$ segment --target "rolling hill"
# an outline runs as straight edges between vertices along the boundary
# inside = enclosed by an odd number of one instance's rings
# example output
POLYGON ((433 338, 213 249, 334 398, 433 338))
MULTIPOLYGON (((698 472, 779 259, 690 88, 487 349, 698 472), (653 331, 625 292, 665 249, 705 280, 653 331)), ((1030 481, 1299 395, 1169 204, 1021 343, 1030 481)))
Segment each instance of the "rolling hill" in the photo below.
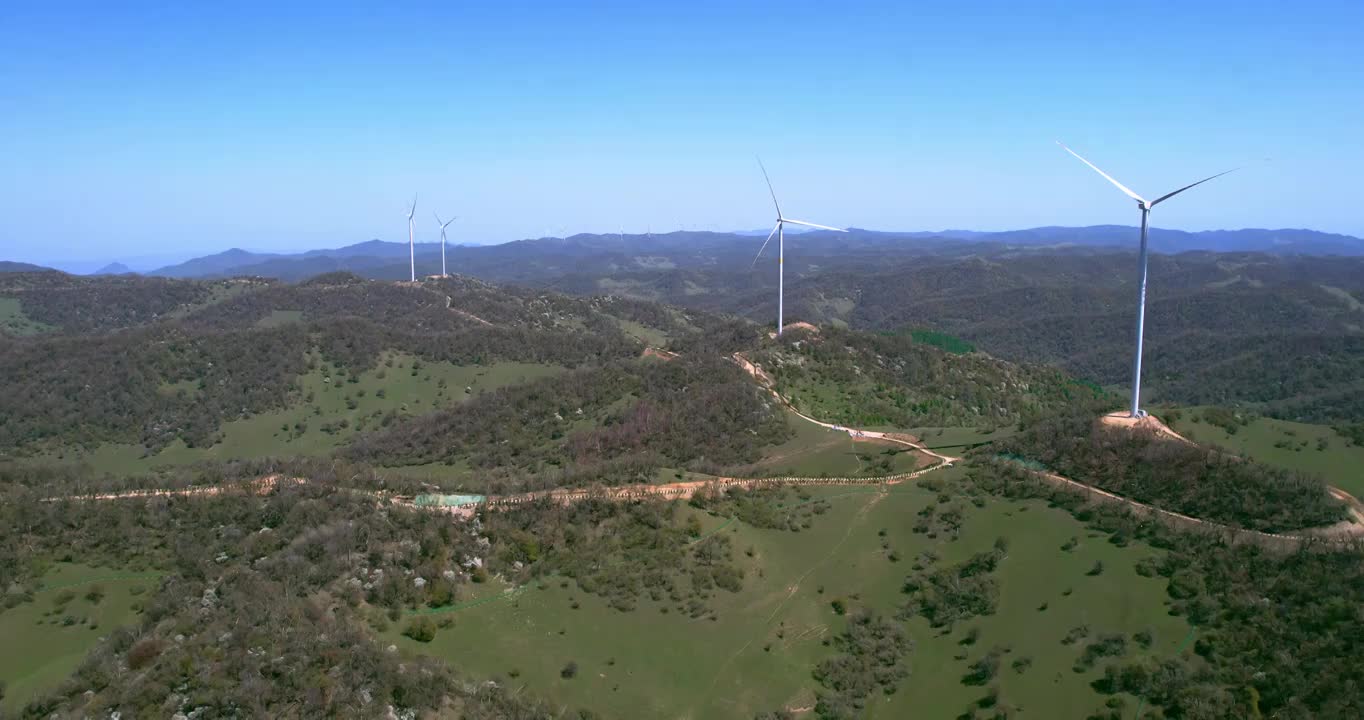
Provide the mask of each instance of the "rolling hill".
MULTIPOLYGON (((1350 717, 1355 686, 1320 679, 1352 674, 1361 573, 1355 549, 1278 555, 1196 532, 1179 532, 1031 480, 1029 468, 1048 466, 1152 505, 1268 532, 1336 522, 1345 511, 1320 481, 1217 451, 1121 431, 1093 432, 1094 416, 1115 399, 1055 367, 1006 361, 947 331, 793 327, 777 338, 753 321, 614 295, 579 296, 458 276, 408 284, 331 271, 300 282, 10 273, 0 280, 0 307, 31 330, 0 342, 0 544, 16 550, 0 567, 0 630, 24 651, 0 663, 0 710, 26 716, 185 713, 212 706, 250 715, 366 716, 375 706, 398 714, 529 720, 575 716, 755 718, 957 716, 1123 717, 1136 704, 1168 717, 1350 717), (497 507, 447 507, 444 493, 491 495, 497 507), (910 431, 964 457, 948 459, 913 448, 910 431), (512 493, 571 488, 553 500, 512 493)), ((1044 305, 1073 316, 1095 278, 1118 271, 1123 255, 1026 255, 926 258, 916 270, 811 273, 792 288, 803 304, 851 324, 881 312, 888 327, 914 322, 894 284, 982 327, 1008 305, 1044 305)), ((1351 319, 1349 267, 1317 272, 1317 295, 1289 281, 1302 270, 1259 255, 1221 269, 1179 255, 1161 269, 1196 299, 1188 315, 1276 316, 1326 338, 1351 319)), ((692 289, 733 273, 655 269, 697 305, 759 295, 749 286, 712 299, 692 289)))
MULTIPOLYGON (((604 274, 640 270, 716 268, 750 260, 757 247, 753 235, 741 233, 678 232, 649 235, 581 234, 565 238, 545 238, 485 246, 451 246, 451 261, 461 272, 496 281, 535 282, 573 273, 604 274)), ((873 264, 878 260, 933 255, 958 255, 1012 248, 1131 248, 1137 229, 1123 226, 1048 227, 1002 232, 945 231, 941 232, 886 232, 852 228, 845 235, 823 232, 802 233, 799 252, 792 252, 790 261, 804 264, 804 268, 873 264)), ((324 272, 347 269, 376 279, 399 279, 406 275, 407 244, 375 240, 335 249, 322 249, 289 255, 253 253, 236 249, 156 270, 150 274, 179 278, 254 275, 294 281, 324 272)), ((1364 255, 1364 239, 1307 230, 1267 230, 1253 229, 1191 232, 1153 228, 1150 241, 1155 252, 1261 252, 1274 255, 1364 255)), ((419 275, 438 271, 439 247, 433 244, 418 243, 419 275)))

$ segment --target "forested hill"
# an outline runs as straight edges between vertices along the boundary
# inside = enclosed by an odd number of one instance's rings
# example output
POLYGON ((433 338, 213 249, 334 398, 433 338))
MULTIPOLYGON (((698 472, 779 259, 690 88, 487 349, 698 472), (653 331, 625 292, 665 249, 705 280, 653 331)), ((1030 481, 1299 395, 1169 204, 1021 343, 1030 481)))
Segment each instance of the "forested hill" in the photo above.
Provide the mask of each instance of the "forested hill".
POLYGON ((149 464, 217 456, 218 450, 243 456, 335 454, 387 466, 432 465, 476 471, 483 486, 509 489, 595 482, 638 482, 667 467, 719 473, 758 461, 765 447, 786 441, 789 422, 777 403, 734 363, 737 352, 765 365, 799 408, 851 424, 1005 426, 1095 399, 1097 391, 1052 368, 1018 366, 927 337, 876 335, 833 328, 769 337, 760 324, 618 296, 578 297, 457 277, 410 283, 370 281, 348 273, 329 273, 298 284, 258 280, 203 281, 129 277, 90 278, 44 273, 11 275, 0 287, 0 299, 43 324, 0 345, 0 456, 42 456, 103 451, 149 464), (650 346, 671 348, 667 361, 642 357, 650 346))
MULTIPOLYGON (((1239 405, 1291 419, 1333 421, 1364 418, 1364 258, 1275 257, 1259 254, 1186 253, 1152 256, 1148 296, 1146 388, 1152 401, 1239 405)), ((961 337, 990 354, 1018 362, 1047 363, 1107 386, 1129 382, 1132 326, 1135 312, 1136 256, 1132 253, 986 253, 968 258, 932 256, 886 267, 797 272, 788 267, 786 282, 786 318, 872 330, 932 329, 961 337)), ((553 283, 568 292, 613 292, 711 310, 733 312, 766 323, 776 316, 775 272, 741 273, 725 270, 678 270, 624 274, 601 278, 576 275, 553 283)))
POLYGON ((538 291, 495 288, 478 281, 455 278, 412 285, 367 281, 351 275, 323 276, 301 285, 251 281, 210 282, 124 277, 79 278, 55 273, 8 274, 0 282, 0 302, 27 322, 0 347, 0 448, 13 450, 55 444, 138 443, 152 452, 178 440, 191 447, 212 445, 223 422, 289 406, 301 398, 299 376, 325 368, 339 379, 373 369, 385 353, 403 353, 432 361, 475 365, 505 362, 572 367, 637 357, 649 342, 669 335, 696 332, 723 321, 713 316, 624 299, 582 299, 538 291))

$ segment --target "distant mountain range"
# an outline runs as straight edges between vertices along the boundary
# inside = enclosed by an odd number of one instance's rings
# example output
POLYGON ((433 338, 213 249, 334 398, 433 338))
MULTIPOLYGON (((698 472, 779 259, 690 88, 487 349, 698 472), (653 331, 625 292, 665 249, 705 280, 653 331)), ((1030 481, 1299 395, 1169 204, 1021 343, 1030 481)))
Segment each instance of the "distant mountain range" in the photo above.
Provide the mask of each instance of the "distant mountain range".
MULTIPOLYGON (((533 282, 550 276, 674 269, 712 269, 748 264, 760 245, 750 233, 677 232, 647 235, 581 234, 565 238, 546 238, 480 246, 451 246, 447 252, 450 270, 500 281, 533 282)), ((927 255, 966 255, 1012 249, 1126 250, 1135 248, 1138 229, 1126 226, 1093 226, 1089 227, 1046 227, 1000 232, 949 230, 937 232, 893 232, 851 229, 846 233, 803 232, 794 247, 788 248, 788 261, 797 272, 927 255)), ((376 279, 402 279, 408 275, 408 247, 402 243, 373 240, 344 247, 289 254, 258 253, 235 249, 154 270, 147 274, 175 278, 206 278, 251 275, 299 280, 326 272, 345 270, 376 279)), ((1153 251, 1163 253, 1198 251, 1225 252, 1258 252, 1279 255, 1364 255, 1364 239, 1302 229, 1252 229, 1191 232, 1154 228, 1149 238, 1153 251)), ((418 275, 439 273, 439 245, 425 242, 416 247, 418 275)))
MULTIPOLYGON (((580 234, 565 238, 528 239, 496 245, 450 246, 447 253, 449 270, 496 281, 538 284, 559 277, 674 270, 740 271, 750 264, 768 230, 730 232, 684 231, 642 235, 580 234)), ((1055 250, 1084 253, 1135 250, 1138 230, 1134 227, 1107 225, 1084 227, 1044 227, 998 232, 955 230, 916 232, 878 231, 853 228, 846 233, 802 232, 787 247, 787 269, 796 273, 868 266, 929 256, 961 257, 1014 251, 1055 250)), ((294 253, 267 253, 233 249, 150 270, 145 263, 136 266, 148 275, 175 278, 217 278, 246 275, 297 281, 326 272, 349 271, 369 278, 396 280, 409 276, 407 244, 372 240, 343 247, 294 253)), ((1152 251, 1167 254, 1186 252, 1255 252, 1281 256, 1364 256, 1364 238, 1299 229, 1251 229, 1190 232, 1153 228, 1150 237, 1152 251)), ((440 245, 420 242, 416 247, 417 274, 430 275, 440 272, 440 245)), ((135 271, 121 261, 101 267, 90 274, 126 274, 135 271)), ((49 269, 25 263, 0 262, 0 272, 49 269)))
POLYGON ((47 271, 52 269, 45 267, 27 263, 7 261, 0 261, 0 273, 11 272, 24 272, 47 271))

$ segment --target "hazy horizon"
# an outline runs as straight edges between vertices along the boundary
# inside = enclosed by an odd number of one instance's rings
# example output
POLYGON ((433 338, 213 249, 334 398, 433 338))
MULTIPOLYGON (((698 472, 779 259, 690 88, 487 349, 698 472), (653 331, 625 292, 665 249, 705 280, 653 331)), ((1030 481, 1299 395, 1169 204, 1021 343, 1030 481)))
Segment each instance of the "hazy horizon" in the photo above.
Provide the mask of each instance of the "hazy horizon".
MULTIPOLYGON (((369 239, 318 245, 314 247, 274 248, 231 246, 212 248, 202 251, 145 255, 77 257, 54 258, 40 255, 33 259, 0 255, 0 261, 24 262, 78 274, 90 274, 112 264, 124 265, 134 272, 145 273, 196 259, 234 251, 244 251, 252 254, 290 256, 325 250, 334 250, 377 241, 405 245, 406 240, 369 239)), ((1048 227, 1073 228, 1094 227, 1127 227, 1133 230, 1135 244, 1137 227, 1120 223, 1092 226, 1046 226, 993 229, 945 228, 934 230, 914 230, 870 228, 855 229, 879 233, 928 235, 969 232, 984 235, 1007 232, 1034 230, 1048 227)), ((610 237, 619 231, 571 231, 566 234, 483 242, 450 240, 449 247, 483 248, 533 240, 570 238, 581 235, 610 237)), ((651 233, 660 236, 678 232, 726 234, 760 238, 769 233, 768 229, 724 230, 690 227, 683 229, 666 230, 651 233)), ((1152 231, 1190 232, 1293 231, 1303 230, 1321 232, 1311 228, 1216 228, 1197 230, 1152 226, 1152 231)), ((417 245, 435 250, 439 244, 439 239, 417 239, 417 245)), ((787 235, 797 235, 813 231, 788 229, 787 235)), ((646 233, 626 232, 629 237, 643 237, 646 233)), ((1347 234, 1339 234, 1346 237, 1361 238, 1347 234)), ((961 237, 960 242, 972 241, 961 237)))

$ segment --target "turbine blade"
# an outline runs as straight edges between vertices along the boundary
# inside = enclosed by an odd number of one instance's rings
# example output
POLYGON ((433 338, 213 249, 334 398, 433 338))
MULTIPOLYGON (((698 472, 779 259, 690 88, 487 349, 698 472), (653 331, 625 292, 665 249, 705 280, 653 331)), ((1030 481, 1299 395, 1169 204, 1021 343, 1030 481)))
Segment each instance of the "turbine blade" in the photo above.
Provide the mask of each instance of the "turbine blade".
POLYGON ((773 188, 764 166, 760 158, 757 158, 765 180, 774 203, 774 207, 776 208, 778 217, 781 218, 781 211, 773 188))
POLYGON ((1241 168, 1235 168, 1217 174, 1191 184, 1169 193, 1149 203, 1152 207, 1176 195, 1196 186, 1240 169, 1241 168))
POLYGON ((443 228, 444 227, 444 223, 443 222, 440 218, 438 214, 433 211, 433 215, 437 221, 438 225, 439 225, 443 228))
POLYGON ((787 223, 800 225, 808 227, 833 231, 838 232, 846 232, 846 230, 838 228, 821 225, 787 218, 783 218, 783 222, 787 223))
POLYGON ((1059 141, 1057 142, 1062 148, 1097 172, 1128 196, 1142 203, 1146 202, 1144 199, 1090 162, 1059 141))
POLYGON ((750 272, 756 266, 756 262, 761 256, 770 242, 770 241, 776 234, 781 226, 781 221, 778 221, 758 252, 750 266, 750 272))

